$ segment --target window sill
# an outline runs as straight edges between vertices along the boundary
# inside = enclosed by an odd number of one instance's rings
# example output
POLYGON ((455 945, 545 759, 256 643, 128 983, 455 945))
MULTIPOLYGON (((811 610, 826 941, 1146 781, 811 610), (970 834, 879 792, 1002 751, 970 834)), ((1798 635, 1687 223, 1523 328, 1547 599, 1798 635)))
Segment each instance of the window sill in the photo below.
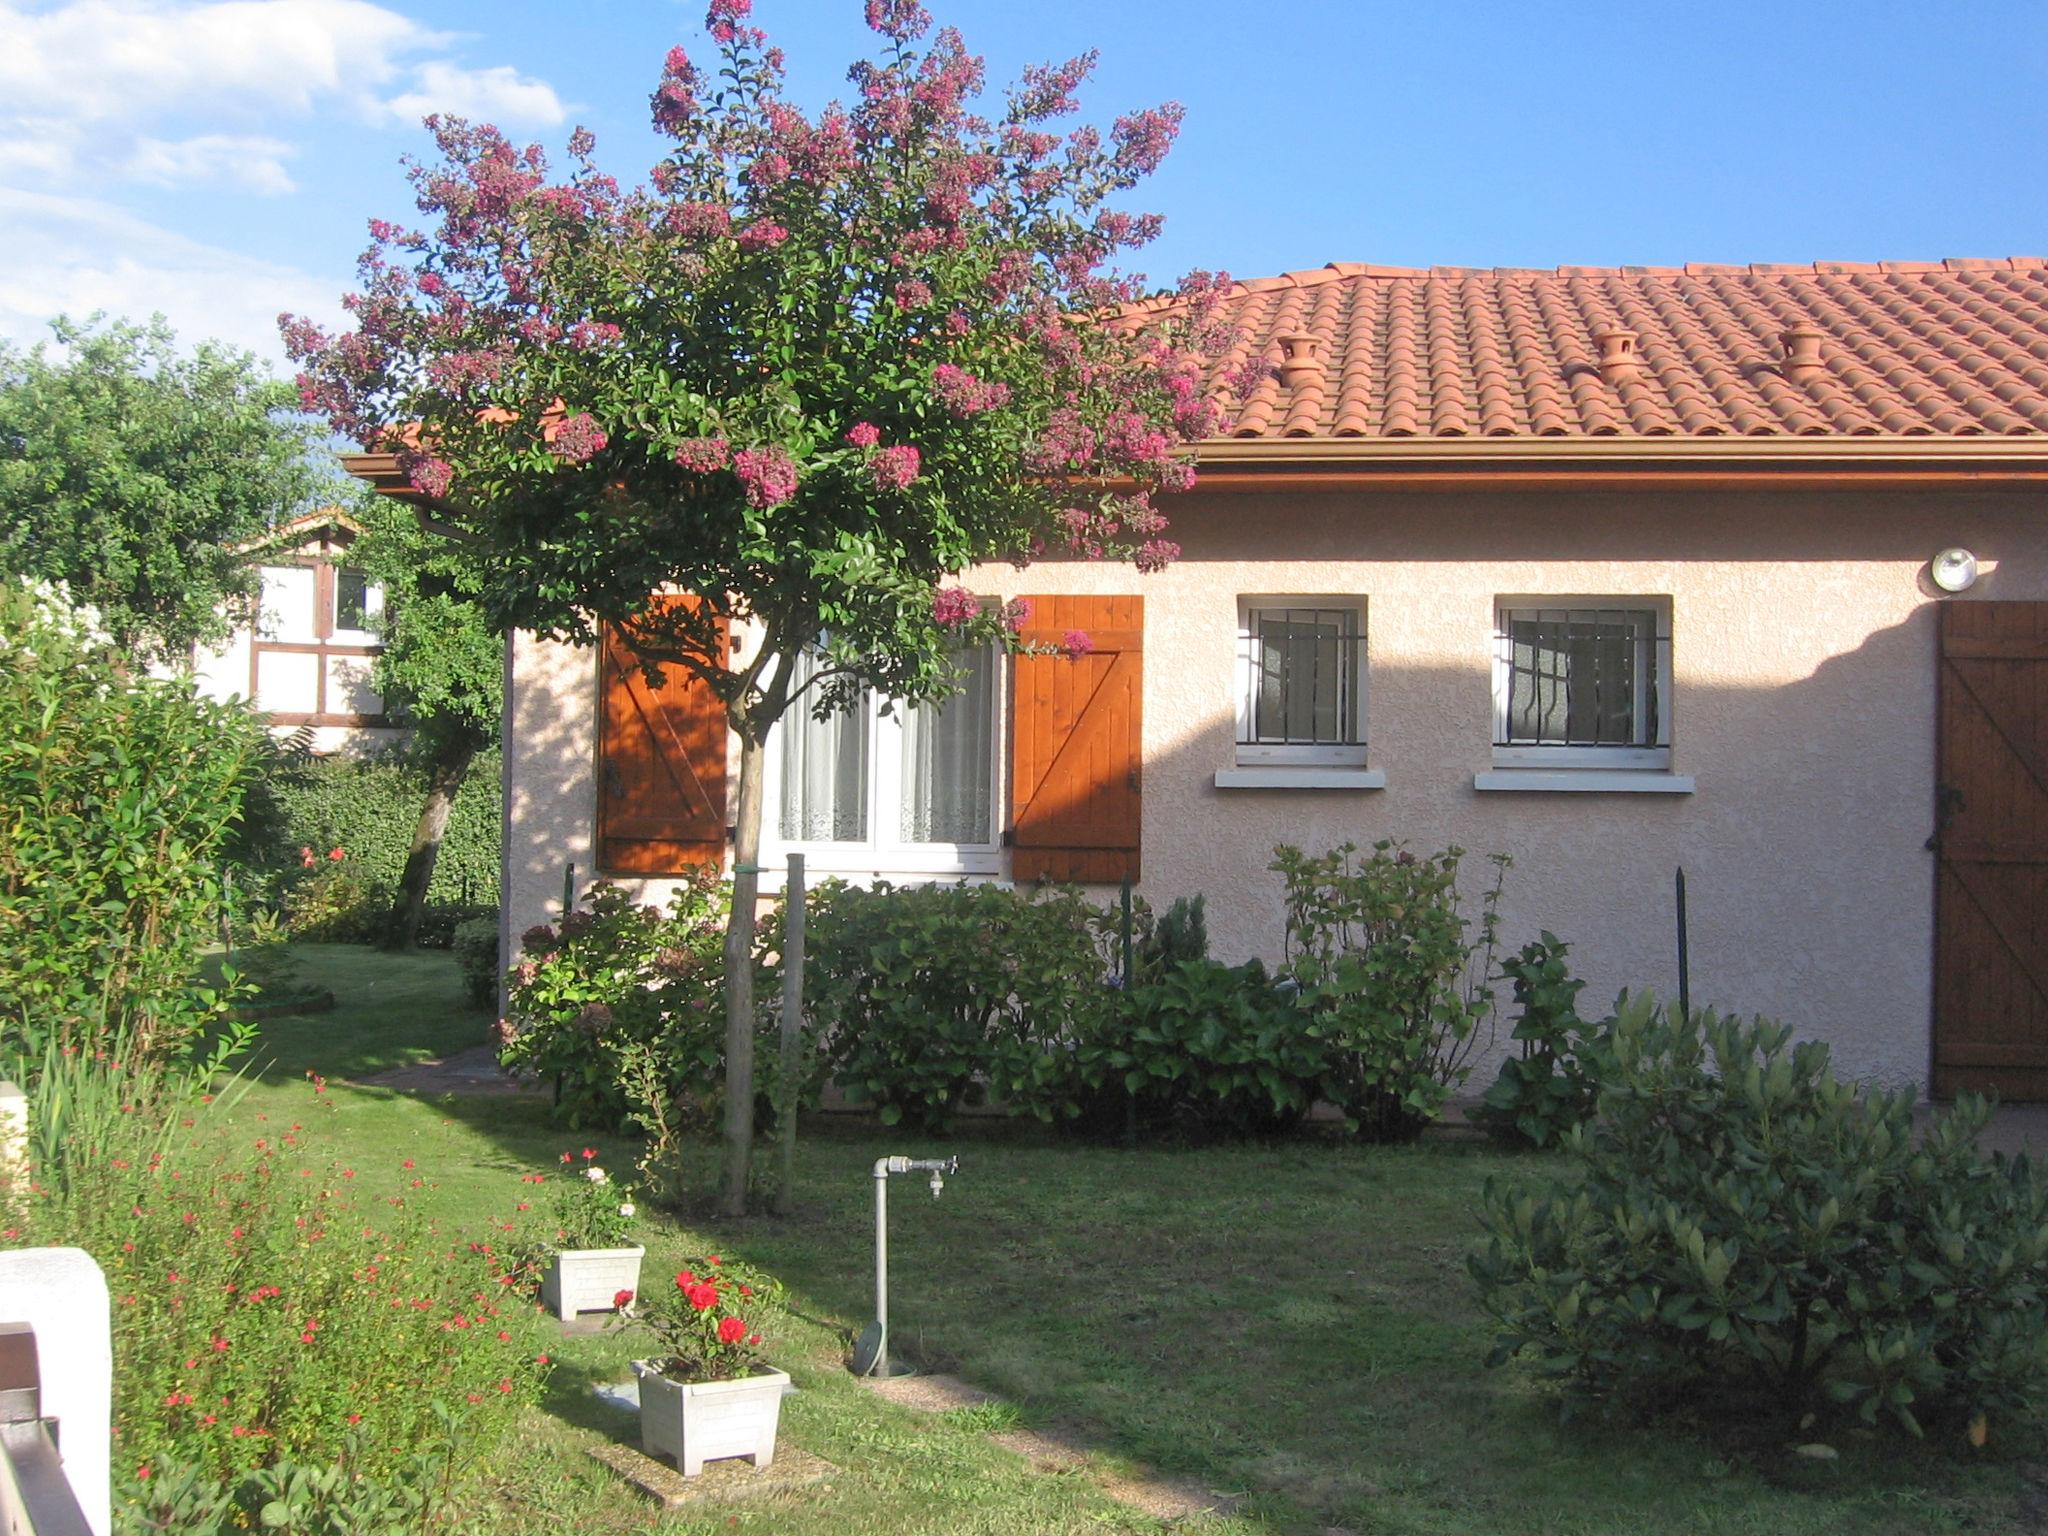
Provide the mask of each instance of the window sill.
POLYGON ((1213 781, 1218 789, 1332 790, 1367 791, 1383 789, 1387 783, 1384 770, 1357 767, 1261 766, 1219 769, 1213 781))
POLYGON ((1659 770, 1621 769, 1522 769, 1484 771, 1474 775, 1474 789, 1484 791, 1649 794, 1693 794, 1696 788, 1694 777, 1659 770))

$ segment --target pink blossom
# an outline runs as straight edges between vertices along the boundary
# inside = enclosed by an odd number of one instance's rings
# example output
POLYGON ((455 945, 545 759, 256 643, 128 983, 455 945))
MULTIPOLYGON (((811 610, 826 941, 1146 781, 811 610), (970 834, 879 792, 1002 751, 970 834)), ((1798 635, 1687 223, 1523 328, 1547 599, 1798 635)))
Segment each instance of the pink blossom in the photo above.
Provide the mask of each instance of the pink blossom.
POLYGON ((883 491, 900 491, 907 488, 918 476, 920 465, 920 451, 913 445, 903 444, 880 449, 874 452, 869 464, 870 473, 877 488, 883 491))
POLYGON ((1112 127, 1115 166, 1122 174, 1134 178, 1149 175, 1156 170, 1171 147, 1184 114, 1178 103, 1168 103, 1159 108, 1120 117, 1112 127))
POLYGON ((791 161, 784 154, 771 150, 757 157, 747 168, 744 174, 749 185, 756 187, 771 187, 789 179, 792 173, 791 161))
POLYGON ((935 623, 944 628, 956 628, 964 625, 979 613, 979 600, 969 590, 959 587, 940 588, 933 596, 933 616, 935 623))
POLYGON ((674 455, 674 462, 683 469, 700 474, 710 473, 725 468, 731 461, 731 451, 728 441, 721 438, 695 438, 685 440, 677 446, 674 455))
POLYGON ((867 422, 860 422, 848 429, 844 436, 846 442, 858 448, 867 449, 875 448, 880 440, 880 431, 874 424, 867 422))
POLYGON ((785 227, 770 221, 755 221, 739 232, 737 240, 741 249, 750 253, 771 249, 787 240, 790 234, 785 227))
POLYGON ((733 469, 744 485, 748 504, 758 509, 767 509, 792 500, 798 485, 799 475, 796 463, 782 446, 771 444, 758 449, 743 449, 733 455, 733 469))
MULTIPOLYGON (((740 25, 751 12, 751 0, 711 0, 706 17, 706 29, 714 39, 722 45, 732 43, 742 32, 740 25)), ((746 29, 753 39, 760 35, 752 29, 746 29)))
POLYGON ((554 431, 549 446, 554 455, 568 463, 583 463, 604 449, 608 441, 607 435, 587 412, 580 412, 563 421, 554 431))
POLYGON ((731 228, 731 211, 723 205, 700 201, 682 203, 669 210, 664 221, 668 228, 685 239, 702 240, 727 235, 731 228))
POLYGON ((1077 629, 1068 629, 1063 636, 1061 648, 1068 660, 1076 660, 1094 651, 1093 641, 1087 632, 1077 629))
POLYGON ((650 102, 654 124, 661 131, 675 138, 683 137, 697 109, 695 91, 699 76, 685 50, 679 46, 671 48, 666 57, 663 73, 650 102))
POLYGON ((1162 570, 1180 557, 1181 547, 1173 541, 1154 538, 1142 545, 1134 557, 1133 563, 1140 572, 1152 573, 1162 570))
POLYGON ((453 468, 447 462, 433 457, 416 457, 406 466, 409 482, 426 497, 437 499, 447 496, 453 480, 453 468))
POLYGON ((894 289, 894 301, 899 310, 910 310, 926 307, 932 302, 933 292, 929 284, 919 279, 912 278, 899 281, 894 289))
POLYGON ((1001 382, 985 382, 954 364, 942 363, 933 370, 933 394, 940 404, 953 415, 962 418, 1007 404, 1010 395, 1009 386, 1001 382))
POLYGON ((1028 599, 1020 597, 1011 600, 1004 604, 1000 617, 1005 627, 1013 633, 1020 632, 1030 619, 1033 607, 1028 599))
POLYGON ((870 29, 894 41, 908 41, 922 36, 931 26, 931 16, 914 0, 866 0, 866 23, 870 29))
POLYGON ((622 334, 621 327, 607 322, 581 321, 572 326, 567 334, 571 345, 579 350, 588 350, 618 340, 622 334))

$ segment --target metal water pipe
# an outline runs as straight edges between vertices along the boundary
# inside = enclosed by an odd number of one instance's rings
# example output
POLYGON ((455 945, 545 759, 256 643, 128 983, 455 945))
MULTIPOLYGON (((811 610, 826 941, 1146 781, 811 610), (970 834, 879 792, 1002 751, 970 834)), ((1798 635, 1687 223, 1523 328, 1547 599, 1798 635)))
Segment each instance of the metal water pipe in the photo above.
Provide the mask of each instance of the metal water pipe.
POLYGON ((946 1174, 958 1174, 959 1157, 947 1159, 912 1159, 901 1156, 879 1157, 873 1165, 876 1234, 875 1241, 876 1312, 873 1324, 855 1349, 854 1373, 885 1378, 891 1374, 888 1353, 887 1182, 890 1175, 929 1171, 931 1193, 935 1200, 940 1196, 946 1174))

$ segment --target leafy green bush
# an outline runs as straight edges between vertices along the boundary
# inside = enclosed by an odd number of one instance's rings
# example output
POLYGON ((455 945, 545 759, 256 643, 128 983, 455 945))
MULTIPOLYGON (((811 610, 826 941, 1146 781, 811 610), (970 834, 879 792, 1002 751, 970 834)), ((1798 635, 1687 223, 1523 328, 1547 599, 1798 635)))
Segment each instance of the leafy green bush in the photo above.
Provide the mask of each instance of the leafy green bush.
MULTIPOLYGON (((370 886, 374 912, 349 925, 349 943, 381 939, 392 895, 398 886, 428 789, 426 772, 399 751, 372 756, 281 754, 252 797, 248 884, 257 903, 275 900, 291 907, 298 888, 325 876, 325 857, 335 846, 344 849, 351 882, 370 886), (303 866, 301 849, 311 849, 317 862, 311 871, 303 866)), ((456 797, 436 865, 419 942, 432 947, 448 947, 456 922, 492 911, 498 887, 500 767, 497 753, 479 754, 456 797)), ((294 937, 312 937, 294 926, 294 937)))
POLYGON ((503 971, 499 951, 499 917, 494 913, 465 919, 453 928, 450 946, 462 971, 468 996, 479 1009, 495 1008, 499 982, 503 971))
POLYGON ((1544 1373, 1595 1395, 1684 1390, 1688 1403, 1747 1411, 1775 1407, 1793 1420, 1826 1404, 1851 1405, 1866 1424, 1886 1414, 1917 1435, 1930 1423, 2038 1423, 2048 1393, 2048 1189, 2027 1160, 1985 1156, 1973 1141, 1988 1116, 1982 1101, 1964 1100, 1917 1136, 1908 1095, 1864 1091, 1833 1077, 1824 1045, 1797 1043, 1783 1025, 1666 1012, 1647 996, 1621 1000, 1612 1028, 1613 1055, 1596 1119, 1566 1136, 1567 1171, 1537 1187, 1489 1185, 1483 1207, 1488 1240, 1470 1268, 1499 1332, 1493 1362, 1526 1353, 1544 1373))
POLYGON ((824 1036, 830 1066, 840 1084, 873 1104, 884 1124, 943 1130, 957 1111, 984 1094, 1050 1120, 1070 1111, 1072 1077, 1065 1044, 1108 1004, 1102 948, 1113 920, 1071 888, 1021 890, 990 884, 856 887, 830 882, 817 888, 807 920, 806 999, 812 1019, 824 1036))
POLYGON ((1238 968, 1201 958, 1178 961, 1155 981, 1141 981, 1121 999, 1122 1007, 1100 1010, 1072 1047, 1075 1108, 1082 1129, 1098 1134, 1193 1140, 1279 1134, 1297 1125, 1312 1105, 1330 1066, 1326 1046, 1307 1027, 1304 1017, 1256 960, 1238 968))
POLYGON ((559 926, 540 925, 522 936, 524 954, 507 976, 508 997, 501 1060, 507 1067, 534 1072, 558 1085, 558 1113, 570 1127, 618 1128, 629 1113, 621 1052, 630 1041, 648 1045, 661 1067, 669 1096, 711 1101, 722 1084, 724 1044, 722 1001, 723 929, 731 893, 714 871, 704 870, 678 886, 667 912, 636 904, 624 890, 603 881, 590 888, 587 906, 572 911, 559 926))
POLYGON ((223 886, 220 861, 266 738, 261 722, 245 708, 200 697, 190 683, 138 676, 101 633, 93 610, 72 608, 62 588, 19 581, 0 587, 0 1045, 15 1054, 38 1055, 49 1040, 93 1050, 116 1032, 149 1057, 175 1053, 225 1016, 236 990, 207 984, 199 970, 199 950, 218 934, 223 886))
POLYGON ((1589 1031, 1576 1012, 1576 996, 1585 983, 1570 976, 1566 960, 1570 947, 1546 931, 1501 965, 1512 984, 1518 1015, 1512 1038, 1521 1043, 1519 1055, 1507 1059, 1472 1118, 1502 1140, 1540 1148, 1552 1145, 1592 1112, 1606 1046, 1604 1031, 1589 1031))
POLYGON ((392 891, 341 861, 321 861, 307 879, 290 887, 285 898, 284 923, 294 941, 319 943, 374 943, 386 920, 392 903, 392 891))
POLYGON ((1508 858, 1495 854, 1496 879, 1483 898, 1476 927, 1464 916, 1458 882, 1461 848, 1421 858, 1383 839, 1362 860, 1350 842, 1315 858, 1287 845, 1276 848, 1273 866, 1285 881, 1287 973, 1298 985, 1296 1003, 1330 1054, 1322 1095, 1343 1111, 1352 1131, 1374 1140, 1406 1139, 1435 1118, 1468 1071, 1478 1024, 1490 1017, 1498 900, 1508 858))

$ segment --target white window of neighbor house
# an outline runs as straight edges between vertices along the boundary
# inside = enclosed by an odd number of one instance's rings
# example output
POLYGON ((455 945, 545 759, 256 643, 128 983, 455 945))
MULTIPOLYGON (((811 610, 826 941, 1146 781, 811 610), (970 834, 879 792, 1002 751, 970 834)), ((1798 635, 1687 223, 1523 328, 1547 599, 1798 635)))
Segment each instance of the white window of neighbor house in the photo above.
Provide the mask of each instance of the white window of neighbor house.
POLYGON ((1236 760, 1239 765, 1356 766, 1366 764, 1366 606, 1359 598, 1274 596, 1239 599, 1236 760))
POLYGON ((289 643, 313 643, 319 638, 316 620, 315 573, 309 566, 267 566, 261 567, 262 587, 257 633, 260 639, 289 643))
MULTIPOLYGON (((764 863, 772 868, 790 851, 804 851, 808 867, 822 872, 873 873, 888 876, 992 874, 1001 871, 997 751, 1002 669, 994 647, 976 647, 953 657, 962 674, 960 691, 940 704, 905 707, 866 692, 854 706, 819 721, 802 698, 772 731, 768 744, 764 863)), ((812 651, 799 663, 798 684, 814 676, 820 657, 812 651)))
POLYGON ((335 614, 334 619, 334 637, 343 643, 370 644, 379 639, 376 631, 384 613, 384 593, 380 584, 370 581, 362 569, 342 566, 334 569, 335 614))
POLYGON ((1493 670, 1494 714, 1493 761, 1499 767, 1561 767, 1669 770, 1672 699, 1671 608, 1668 598, 1502 598, 1497 607, 1493 670))

